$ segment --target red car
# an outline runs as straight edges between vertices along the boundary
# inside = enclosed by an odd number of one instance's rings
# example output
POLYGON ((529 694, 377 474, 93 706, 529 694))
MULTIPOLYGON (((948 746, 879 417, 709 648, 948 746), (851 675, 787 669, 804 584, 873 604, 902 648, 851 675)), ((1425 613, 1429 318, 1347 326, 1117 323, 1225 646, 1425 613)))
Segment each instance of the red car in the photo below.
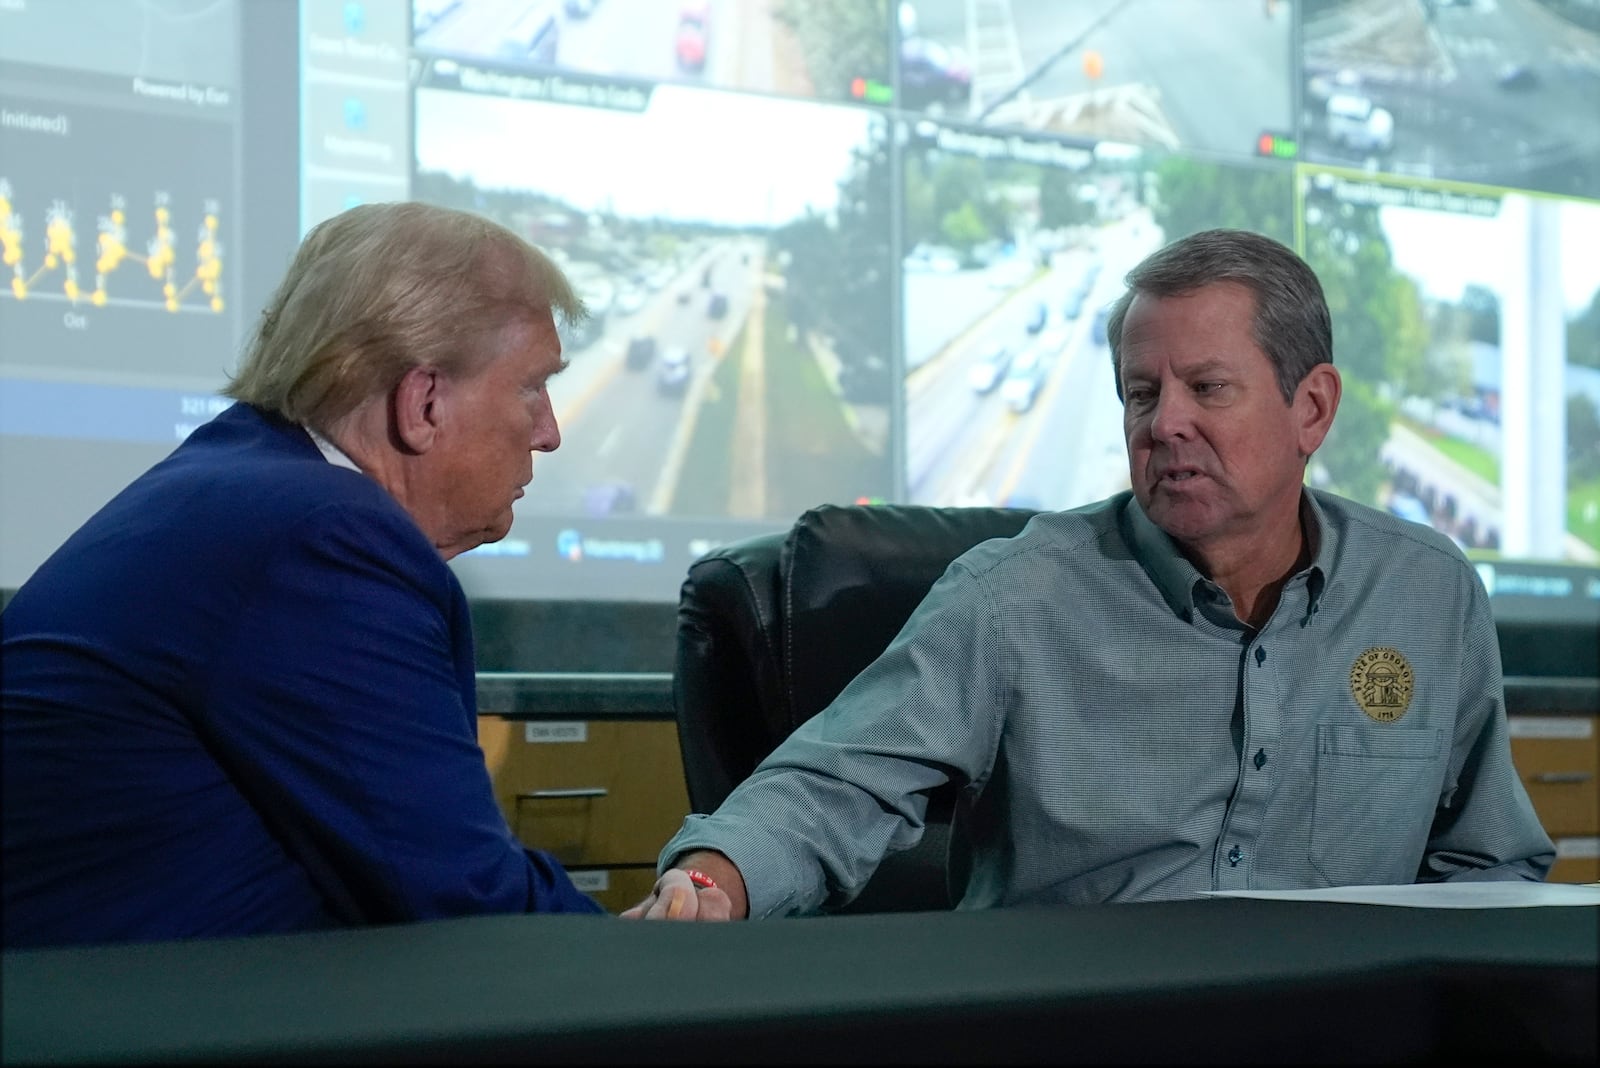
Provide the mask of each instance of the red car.
POLYGON ((681 9, 675 38, 676 58, 681 69, 697 72, 703 69, 706 58, 709 34, 709 0, 689 0, 681 9))

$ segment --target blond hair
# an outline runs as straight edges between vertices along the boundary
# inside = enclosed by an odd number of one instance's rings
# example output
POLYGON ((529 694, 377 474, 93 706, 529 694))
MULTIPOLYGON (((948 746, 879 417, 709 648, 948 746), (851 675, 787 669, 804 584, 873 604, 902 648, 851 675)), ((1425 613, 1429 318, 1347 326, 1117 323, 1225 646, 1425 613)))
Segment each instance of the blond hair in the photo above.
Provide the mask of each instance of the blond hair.
POLYGON ((587 313, 567 277, 547 255, 499 224, 472 213, 414 202, 361 205, 320 223, 307 234, 281 284, 264 311, 224 394, 324 432, 371 398, 385 394, 413 367, 432 366, 453 377, 469 377, 489 361, 494 350, 482 340, 516 320, 552 314, 565 325, 581 321, 587 313))

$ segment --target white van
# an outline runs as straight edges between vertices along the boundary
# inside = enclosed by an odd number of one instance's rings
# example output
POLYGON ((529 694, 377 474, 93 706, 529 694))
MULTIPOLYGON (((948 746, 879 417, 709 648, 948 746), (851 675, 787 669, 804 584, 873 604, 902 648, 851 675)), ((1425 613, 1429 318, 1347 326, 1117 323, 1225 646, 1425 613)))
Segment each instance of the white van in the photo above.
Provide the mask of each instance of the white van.
POLYGON ((1370 99, 1354 93, 1336 93, 1328 97, 1326 105, 1326 119, 1328 135, 1334 141, 1354 151, 1373 153, 1384 153, 1392 149, 1394 122, 1392 114, 1386 109, 1375 106, 1370 99))

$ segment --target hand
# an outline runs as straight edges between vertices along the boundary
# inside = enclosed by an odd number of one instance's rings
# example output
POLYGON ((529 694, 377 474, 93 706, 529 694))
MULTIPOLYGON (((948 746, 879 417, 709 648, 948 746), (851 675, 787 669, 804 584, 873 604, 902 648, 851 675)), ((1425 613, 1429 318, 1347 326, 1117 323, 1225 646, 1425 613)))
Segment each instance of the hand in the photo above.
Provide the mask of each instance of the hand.
POLYGON ((732 918, 732 901, 725 891, 716 887, 701 888, 694 885, 684 870, 674 868, 666 871, 657 880, 650 893, 643 901, 619 914, 622 919, 727 921, 732 918))

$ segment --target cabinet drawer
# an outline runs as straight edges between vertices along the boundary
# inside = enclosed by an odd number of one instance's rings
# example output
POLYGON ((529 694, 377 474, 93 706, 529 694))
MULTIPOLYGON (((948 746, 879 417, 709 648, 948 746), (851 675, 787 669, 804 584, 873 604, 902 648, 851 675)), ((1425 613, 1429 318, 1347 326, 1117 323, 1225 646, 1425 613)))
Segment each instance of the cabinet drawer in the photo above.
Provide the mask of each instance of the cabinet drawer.
POLYGON ((1600 835, 1600 741, 1594 716, 1517 716, 1509 717, 1513 761, 1545 829, 1552 837, 1600 835))
POLYGON ((661 846, 678 830, 689 809, 674 721, 586 721, 514 720, 482 714, 477 727, 497 800, 514 832, 525 844, 548 851, 568 867, 654 864, 661 846))
POLYGON ((1600 836, 1556 837, 1555 842, 1557 853, 1556 860, 1547 878, 1548 882, 1570 882, 1593 883, 1600 882, 1600 836))

